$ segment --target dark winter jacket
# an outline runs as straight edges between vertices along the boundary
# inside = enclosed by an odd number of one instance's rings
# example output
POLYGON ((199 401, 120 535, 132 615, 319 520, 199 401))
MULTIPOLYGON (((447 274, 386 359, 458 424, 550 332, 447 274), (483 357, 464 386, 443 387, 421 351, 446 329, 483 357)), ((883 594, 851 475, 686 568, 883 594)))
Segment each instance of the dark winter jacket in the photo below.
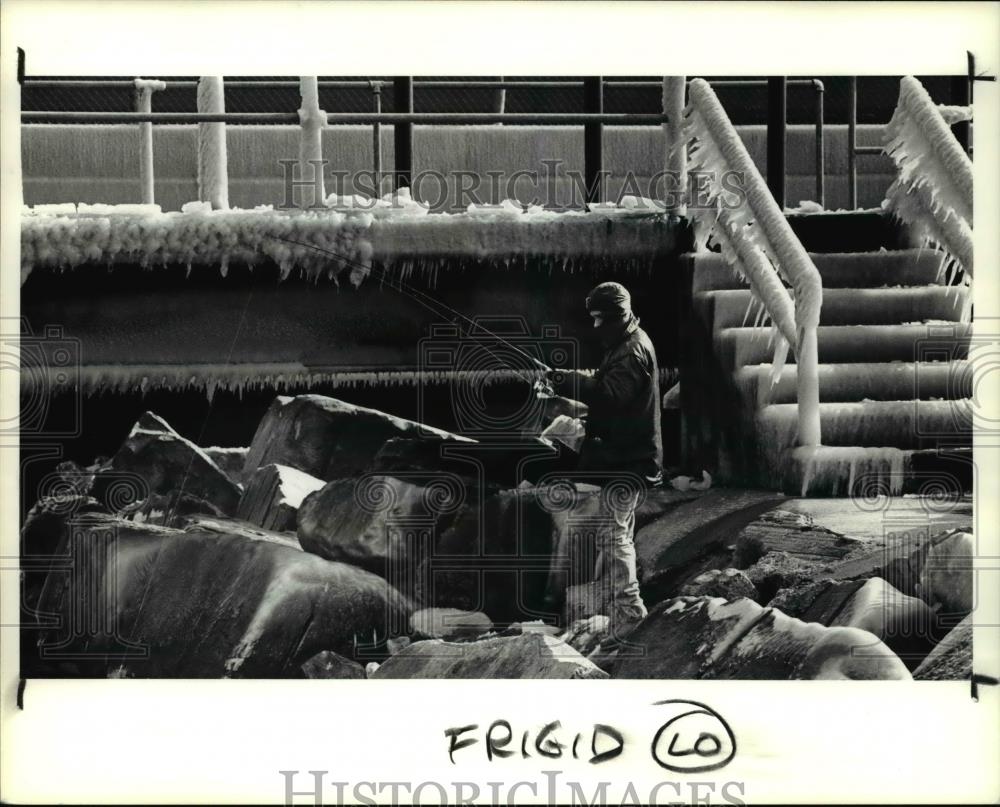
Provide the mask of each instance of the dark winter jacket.
POLYGON ((647 478, 658 477, 662 463, 662 448, 659 403, 660 397, 655 350, 648 336, 639 326, 638 319, 633 317, 609 346, 600 366, 593 377, 578 375, 558 385, 556 391, 583 401, 589 408, 586 424, 586 437, 581 449, 580 470, 602 472, 631 472, 647 478))

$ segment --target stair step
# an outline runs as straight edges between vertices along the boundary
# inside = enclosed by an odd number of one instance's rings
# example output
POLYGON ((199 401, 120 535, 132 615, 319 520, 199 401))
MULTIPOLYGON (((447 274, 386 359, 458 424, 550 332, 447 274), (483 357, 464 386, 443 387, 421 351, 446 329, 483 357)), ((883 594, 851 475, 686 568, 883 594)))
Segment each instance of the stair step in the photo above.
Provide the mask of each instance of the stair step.
MULTIPOLYGON (((856 402, 865 399, 878 401, 921 400, 939 399, 952 400, 972 397, 972 364, 964 359, 950 362, 907 362, 822 364, 817 367, 821 403, 856 402)), ((783 368, 775 384, 770 383, 771 364, 763 364, 755 366, 738 368, 735 375, 739 386, 747 391, 752 401, 755 394, 758 405, 795 403, 797 399, 797 369, 794 365, 783 368)))
MULTIPOLYGON (((938 284, 944 281, 942 253, 929 249, 906 249, 900 250, 853 253, 809 253, 821 275, 824 289, 839 288, 879 288, 887 286, 922 286, 938 284)), ((718 253, 691 253, 694 264, 693 288, 695 292, 712 290, 747 288, 745 284, 718 253)))
POLYGON ((876 251, 881 248, 894 249, 906 246, 905 228, 899 225, 878 209, 820 213, 786 214, 786 218, 793 231, 809 252, 863 252, 876 251))
MULTIPOLYGON (((822 445, 830 447, 878 447, 907 449, 922 448, 922 441, 946 440, 952 445, 971 445, 972 431, 972 408, 969 398, 945 401, 870 401, 850 403, 820 403, 822 445)), ((760 409, 756 417, 759 441, 771 451, 792 447, 796 438, 798 408, 797 404, 771 404, 760 409)))
MULTIPOLYGON (((967 358, 972 329, 970 323, 951 323, 947 324, 822 326, 818 328, 818 352, 820 364, 864 363, 873 362, 953 361, 967 358)), ((770 362, 773 355, 770 327, 735 327, 718 330, 715 335, 715 353, 720 362, 731 369, 770 362)), ((790 351, 787 362, 794 363, 794 357, 790 351)))
MULTIPOLYGON (((971 296, 969 288, 964 286, 922 286, 924 287, 875 289, 865 288, 838 288, 824 289, 820 325, 878 325, 920 322, 931 320, 961 322, 968 318, 971 296)), ((737 327, 754 322, 762 307, 747 288, 701 292, 694 296, 696 309, 714 329, 737 327)))

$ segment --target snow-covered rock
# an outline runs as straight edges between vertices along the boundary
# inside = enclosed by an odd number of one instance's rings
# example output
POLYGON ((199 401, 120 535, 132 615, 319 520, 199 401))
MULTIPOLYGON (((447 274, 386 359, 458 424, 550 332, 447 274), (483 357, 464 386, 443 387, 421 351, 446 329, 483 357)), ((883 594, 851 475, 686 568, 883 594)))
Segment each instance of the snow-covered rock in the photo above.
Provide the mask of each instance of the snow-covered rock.
POLYGON ((743 571, 731 568, 721 570, 717 569, 703 573, 681 588, 680 594, 686 596, 701 596, 720 597, 727 600, 735 600, 743 597, 755 600, 758 594, 754 585, 743 571))
POLYGON ((474 639, 493 630, 493 622, 483 612, 446 608, 428 608, 414 612, 410 619, 410 632, 415 639, 441 639, 447 641, 457 641, 474 639))
POLYGON ((452 643, 439 640, 429 640, 414 643, 385 661, 370 677, 378 678, 547 679, 589 678, 607 678, 606 674, 564 642, 546 635, 535 633, 526 633, 516 637, 496 637, 473 642, 452 643))
POLYGON ((296 469, 281 465, 271 464, 256 469, 248 478, 236 513, 240 518, 267 529, 278 531, 295 531, 299 508, 306 496, 324 486, 325 482, 296 469))
POLYGON ((806 623, 771 608, 764 608, 748 599, 727 602, 720 598, 679 597, 660 604, 628 637, 628 643, 636 648, 635 652, 620 651, 612 674, 616 678, 801 679, 908 680, 910 675, 902 661, 875 636, 863 630, 845 627, 828 628, 816 623, 806 623))

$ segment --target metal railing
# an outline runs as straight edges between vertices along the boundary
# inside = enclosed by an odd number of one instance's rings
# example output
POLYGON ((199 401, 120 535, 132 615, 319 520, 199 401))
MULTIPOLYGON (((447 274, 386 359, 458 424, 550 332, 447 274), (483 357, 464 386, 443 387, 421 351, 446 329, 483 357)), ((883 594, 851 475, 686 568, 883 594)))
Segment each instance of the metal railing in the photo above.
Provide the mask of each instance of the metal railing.
MULTIPOLYGON (((603 113, 605 91, 610 88, 661 87, 660 80, 620 80, 601 76, 582 79, 556 80, 444 80, 398 77, 391 79, 327 79, 316 82, 320 88, 369 88, 372 95, 372 111, 327 113, 327 125, 372 125, 374 174, 381 178, 381 126, 393 125, 396 160, 395 187, 408 186, 412 171, 412 125, 584 125, 584 163, 589 202, 603 197, 603 126, 661 125, 669 122, 666 114, 603 113), (415 89, 472 88, 497 90, 494 112, 418 113, 413 110, 415 89), (506 91, 529 88, 583 88, 585 113, 512 113, 504 111, 506 91), (382 89, 392 84, 396 110, 390 114, 382 111, 382 89)), ((781 81, 780 104, 769 103, 768 134, 768 184, 780 205, 784 204, 785 172, 784 149, 787 126, 784 99, 786 86, 810 86, 815 92, 815 163, 817 202, 825 204, 824 113, 824 84, 819 79, 736 79, 711 82, 715 87, 770 87, 781 81)), ((152 113, 148 94, 142 106, 137 93, 135 112, 34 111, 21 113, 22 124, 193 124, 197 123, 266 124, 300 124, 297 112, 229 113, 152 113)), ((23 84, 31 87, 132 88, 135 82, 123 79, 46 79, 23 77, 23 84)), ((244 88, 297 88, 297 79, 231 80, 227 84, 244 88)), ((195 78, 163 81, 162 89, 193 88, 199 83, 195 78)))
MULTIPOLYGON (((726 260, 747 279, 753 295, 764 307, 787 346, 795 348, 797 388, 797 441, 800 446, 819 446, 821 441, 818 381, 818 328, 822 297, 822 281, 818 270, 794 233, 709 84, 697 79, 689 87, 690 102, 684 125, 684 136, 699 146, 692 153, 692 160, 718 179, 713 182, 713 191, 717 196, 723 192, 721 177, 733 174, 742 177, 742 202, 735 208, 702 206, 692 211, 702 234, 716 236, 726 260), (789 282, 794 293, 793 299, 782 282, 782 277, 789 282)), ((779 344, 772 370, 778 370, 784 359, 779 344)))

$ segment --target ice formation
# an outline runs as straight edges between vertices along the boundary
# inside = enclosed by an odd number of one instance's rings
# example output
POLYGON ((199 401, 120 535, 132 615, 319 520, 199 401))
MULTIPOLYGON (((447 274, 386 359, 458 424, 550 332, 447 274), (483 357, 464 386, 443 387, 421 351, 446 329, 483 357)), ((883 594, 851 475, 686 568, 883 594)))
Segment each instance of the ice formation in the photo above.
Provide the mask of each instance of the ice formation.
MULTIPOLYGON (((972 163, 950 130, 948 122, 917 79, 908 76, 901 79, 898 105, 885 131, 885 151, 896 164, 898 176, 889 189, 882 207, 910 226, 921 241, 942 247, 971 277, 973 270, 972 226, 973 196, 972 163)), ((945 110, 949 118, 959 119, 955 113, 945 110)))
POLYGON ((361 283, 375 260, 405 278, 418 267, 432 276, 445 260, 457 258, 465 262, 487 261, 507 267, 527 264, 528 255, 548 258, 552 268, 573 271, 576 262, 601 254, 629 271, 649 270, 658 256, 655 244, 669 244, 673 227, 664 216, 646 216, 609 222, 590 214, 542 212, 512 214, 510 202, 499 211, 479 211, 474 214, 426 214, 426 208, 402 193, 394 198, 397 208, 382 199, 373 207, 362 197, 327 197, 334 207, 310 211, 273 211, 269 206, 253 210, 211 210, 210 202, 188 202, 180 212, 162 212, 157 205, 41 205, 23 209, 21 236, 22 284, 35 266, 69 270, 83 263, 131 263, 149 267, 171 264, 219 266, 223 273, 229 263, 244 262, 253 265, 267 258, 276 261, 284 278, 295 268, 307 276, 336 275, 346 266, 351 266, 352 282, 361 283))
MULTIPOLYGON (((228 188, 227 145, 225 123, 198 123, 198 180, 199 196, 201 200, 211 202, 214 209, 225 209, 229 208, 228 188)), ((200 113, 225 113, 223 80, 222 76, 206 76, 199 79, 197 90, 197 108, 200 113)))
MULTIPOLYGON (((709 84, 702 79, 694 79, 689 88, 690 105, 684 111, 683 140, 692 143, 690 157, 692 170, 703 171, 709 179, 709 197, 716 205, 716 211, 693 207, 703 247, 709 236, 717 236, 727 260, 746 276, 753 292, 763 303, 785 341, 794 345, 798 367, 798 442, 803 445, 819 445, 820 427, 817 371, 817 330, 822 302, 822 286, 819 272, 792 231, 709 84), (788 339, 787 303, 779 290, 778 276, 790 284, 794 295, 795 338, 788 339), (733 191, 724 185, 724 179, 735 175, 742 178, 742 197, 735 206, 727 196, 733 191)), ((785 349, 778 343, 774 362, 779 372, 785 349)))
POLYGON ((300 119, 299 174, 303 181, 313 181, 315 198, 302 200, 304 205, 308 202, 308 206, 321 203, 326 197, 324 185, 322 143, 322 130, 327 126, 327 115, 319 106, 318 87, 318 79, 314 76, 302 76, 300 81, 301 107, 297 110, 300 119))

